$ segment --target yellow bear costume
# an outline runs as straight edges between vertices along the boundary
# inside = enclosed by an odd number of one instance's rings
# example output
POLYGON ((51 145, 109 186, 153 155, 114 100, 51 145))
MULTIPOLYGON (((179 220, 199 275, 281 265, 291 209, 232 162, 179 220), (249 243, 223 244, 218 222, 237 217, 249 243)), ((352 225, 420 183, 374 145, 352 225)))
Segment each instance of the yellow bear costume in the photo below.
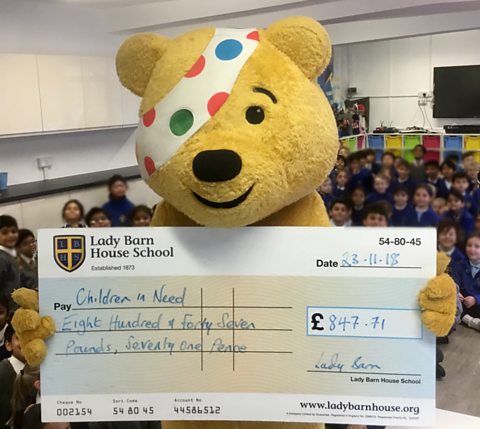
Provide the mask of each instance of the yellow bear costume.
MULTIPOLYGON (((121 47, 117 56, 117 70, 122 84, 143 98, 140 110, 141 119, 136 150, 140 170, 151 188, 165 200, 156 207, 152 226, 195 226, 235 227, 251 225, 278 226, 329 226, 328 215, 316 189, 332 170, 338 148, 337 129, 330 106, 316 82, 317 77, 330 61, 331 47, 327 33, 319 23, 309 18, 295 17, 278 21, 265 30, 243 32, 244 49, 251 49, 238 67, 231 89, 207 94, 203 85, 193 86, 189 79, 198 77, 203 71, 219 78, 205 81, 214 88, 224 85, 224 76, 211 68, 209 53, 212 40, 222 33, 213 28, 199 29, 171 39, 155 34, 139 34, 128 39, 121 47), (202 123, 176 93, 193 100, 204 97, 204 107, 199 116, 206 116, 202 123), (176 108, 166 117, 169 108, 176 108)), ((455 311, 455 286, 449 275, 443 274, 431 280, 419 297, 425 325, 438 335, 446 335, 453 323, 455 311)), ((322 428, 322 424, 308 424, 244 422, 163 422, 164 429, 197 428, 212 429, 322 428)), ((232 41, 226 50, 215 50, 216 57, 227 62, 243 50, 232 41)), ((27 360, 37 356, 28 352, 27 360)))

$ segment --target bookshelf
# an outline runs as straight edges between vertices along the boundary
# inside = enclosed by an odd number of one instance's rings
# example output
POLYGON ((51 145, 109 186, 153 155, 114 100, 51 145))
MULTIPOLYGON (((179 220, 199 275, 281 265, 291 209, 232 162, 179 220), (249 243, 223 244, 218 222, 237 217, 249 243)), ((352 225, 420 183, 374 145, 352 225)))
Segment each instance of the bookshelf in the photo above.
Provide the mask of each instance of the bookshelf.
POLYGON ((475 152, 475 160, 480 163, 480 135, 473 135, 433 134, 372 134, 371 133, 345 137, 339 139, 342 145, 348 147, 351 152, 369 148, 375 150, 378 160, 386 150, 392 152, 397 156, 401 156, 408 161, 412 161, 413 157, 412 150, 416 145, 421 144, 425 147, 426 151, 424 159, 426 161, 433 159, 442 162, 449 154, 456 154, 460 157, 462 152, 469 151, 475 152))

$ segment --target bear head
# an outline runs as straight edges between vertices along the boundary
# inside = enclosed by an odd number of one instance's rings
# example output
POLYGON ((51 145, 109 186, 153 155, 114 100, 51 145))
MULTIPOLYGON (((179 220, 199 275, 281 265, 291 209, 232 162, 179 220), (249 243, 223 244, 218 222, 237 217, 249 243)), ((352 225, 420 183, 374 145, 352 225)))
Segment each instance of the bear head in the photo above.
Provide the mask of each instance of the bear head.
POLYGON ((254 224, 315 191, 331 170, 338 150, 338 136, 332 109, 315 80, 330 61, 331 47, 327 33, 319 23, 309 18, 295 17, 278 21, 265 30, 233 30, 206 28, 193 31, 172 39, 149 33, 135 35, 125 41, 117 53, 117 72, 123 85, 142 98, 140 120, 136 138, 136 155, 143 176, 150 187, 176 209, 199 225, 225 227, 254 224))

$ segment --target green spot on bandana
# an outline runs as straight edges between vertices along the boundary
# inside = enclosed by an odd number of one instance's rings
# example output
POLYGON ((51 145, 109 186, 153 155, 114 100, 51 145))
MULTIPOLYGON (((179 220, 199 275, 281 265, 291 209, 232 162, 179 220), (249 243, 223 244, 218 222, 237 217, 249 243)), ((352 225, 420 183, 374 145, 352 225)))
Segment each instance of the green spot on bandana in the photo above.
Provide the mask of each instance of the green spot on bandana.
POLYGON ((183 135, 192 127, 194 118, 192 112, 186 109, 182 109, 177 111, 171 116, 169 126, 171 131, 174 135, 179 136, 183 135))

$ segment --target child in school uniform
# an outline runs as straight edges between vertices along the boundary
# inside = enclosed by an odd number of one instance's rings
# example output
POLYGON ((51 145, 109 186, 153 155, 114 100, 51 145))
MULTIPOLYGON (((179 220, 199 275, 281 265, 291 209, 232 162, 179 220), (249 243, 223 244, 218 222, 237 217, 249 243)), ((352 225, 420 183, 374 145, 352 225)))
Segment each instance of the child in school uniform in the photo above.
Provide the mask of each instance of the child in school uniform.
POLYGON ((347 167, 347 159, 342 155, 337 155, 337 159, 336 161, 335 168, 338 172, 338 170, 346 169, 347 167))
POLYGON ((362 187, 358 187, 353 190, 351 195, 352 205, 352 213, 351 217, 352 221, 352 226, 361 226, 363 217, 363 211, 365 204, 366 194, 365 196, 365 191, 362 187))
POLYGON ((385 202, 378 202, 366 206, 363 213, 363 226, 376 227, 384 227, 388 226, 388 213, 385 202))
POLYGON ((380 169, 380 165, 376 162, 376 154, 374 150, 372 149, 365 149, 364 153, 365 153, 366 162, 365 164, 365 168, 369 169, 373 174, 377 174, 378 173, 380 169))
POLYGON ((449 210, 444 214, 444 218, 450 219, 456 222, 459 228, 462 240, 472 232, 473 232, 475 225, 475 218, 471 214, 465 207, 464 197, 461 192, 457 190, 452 188, 449 192, 447 199, 447 203, 449 210))
POLYGON ((395 191, 393 197, 394 199, 393 212, 391 220, 391 224, 394 226, 406 226, 407 218, 411 214, 413 210, 413 206, 409 202, 409 189, 403 185, 399 185, 395 191))
POLYGON ((430 160, 425 163, 426 183, 433 185, 436 189, 436 196, 442 198, 446 198, 448 191, 447 187, 444 180, 440 176, 440 166, 437 160, 430 160))
POLYGON ((394 202, 392 195, 388 191, 390 183, 389 179, 385 175, 379 174, 374 177, 374 192, 368 195, 366 200, 366 204, 376 203, 380 201, 385 201, 389 203, 392 207, 394 202))
POLYGON ((433 197, 433 191, 429 184, 418 185, 415 191, 413 200, 414 202, 414 209, 407 217, 406 222, 406 226, 437 226, 439 219, 438 215, 434 212, 430 205, 433 197))
POLYGON ((38 289, 38 275, 37 264, 35 258, 37 248, 36 244, 36 240, 33 232, 27 229, 20 229, 19 231, 17 243, 17 258, 20 271, 20 282, 22 287, 26 287, 32 289, 38 289))
POLYGON ((102 206, 111 221, 112 226, 123 226, 127 225, 128 214, 135 206, 127 197, 126 193, 128 188, 125 178, 119 175, 115 175, 110 178, 108 183, 109 197, 109 201, 102 206))
POLYGON ((409 196, 411 196, 415 189, 415 184, 410 176, 411 169, 410 165, 407 161, 403 159, 399 159, 397 164, 396 171, 397 175, 393 182, 394 188, 394 192, 397 187, 401 185, 406 188, 407 188, 409 196))
POLYGON ((5 334, 9 323, 10 310, 9 301, 7 296, 0 296, 0 361, 1 361, 11 356, 11 352, 7 348, 5 344, 5 334))
POLYGON ((475 205, 475 199, 468 191, 470 184, 468 176, 465 172, 456 172, 452 177, 452 188, 458 191, 463 195, 464 199, 465 209, 469 211, 475 217, 477 212, 477 208, 475 205))
POLYGON ((419 144, 414 147, 413 152, 414 159, 411 164, 410 177, 413 183, 417 184, 424 183, 426 179, 424 164, 424 160, 423 160, 426 151, 423 145, 419 144))
POLYGON ((40 368, 29 366, 27 363, 14 380, 11 403, 11 416, 9 423, 12 429, 23 429, 24 418, 26 410, 35 404, 39 396, 40 386, 40 368))
POLYGON ((373 179, 372 172, 361 164, 362 155, 357 152, 351 154, 348 158, 348 168, 351 174, 346 186, 348 192, 351 193, 355 188, 359 187, 363 187, 367 193, 371 192, 372 188, 372 183, 373 179))
POLYGON ((320 195, 322 198, 324 204, 327 211, 329 211, 332 202, 334 198, 333 199, 332 191, 333 193, 333 188, 332 179, 329 177, 327 177, 317 190, 317 191, 320 195))
POLYGON ((14 308, 13 303, 10 296, 13 290, 20 287, 20 271, 17 260, 16 246, 18 238, 18 228, 16 220, 12 217, 8 215, 0 215, 0 296, 7 296, 11 304, 10 308, 14 308))
POLYGON ((463 309, 462 318, 462 322, 469 327, 480 331, 480 231, 476 231, 467 238, 466 247, 466 258, 462 260, 451 261, 448 268, 449 273, 459 289, 459 294, 463 309))
POLYGON ((452 261, 461 260, 465 259, 465 256, 460 250, 457 246, 458 242, 458 225, 454 220, 445 218, 439 221, 437 228, 437 250, 446 254, 450 257, 452 261))
POLYGON ((394 164, 395 166, 395 155, 391 152, 384 152, 381 159, 381 169, 389 169, 392 174, 393 177, 395 170, 394 164))
POLYGON ((345 200, 341 199, 337 199, 332 202, 330 210, 330 225, 333 226, 340 227, 351 226, 351 206, 349 202, 345 200))
MULTIPOLYGON (((439 217, 443 217, 443 216, 448 210, 446 199, 441 197, 437 197, 433 199, 432 204, 432 208, 439 217)), ((447 194, 448 196, 448 191, 447 194)))
POLYGON ((466 172, 470 167, 475 167, 475 153, 472 151, 466 151, 468 152, 463 152, 461 158, 461 167, 460 165, 461 170, 462 170, 466 172))
POLYGON ((10 358, 5 359, 0 362, 0 428, 3 429, 8 428, 7 423, 11 416, 11 409, 10 405, 12 397, 14 383, 17 376, 24 368, 25 364, 25 359, 21 350, 20 343, 14 331, 13 327, 9 324, 7 327, 5 334, 5 344, 7 349, 11 354, 10 358))
POLYGON ((111 227, 111 222, 106 212, 102 208, 94 207, 90 209, 85 218, 86 223, 88 227, 96 228, 99 227, 111 227))
POLYGON ((129 215, 129 225, 137 227, 145 227, 150 225, 152 217, 152 210, 148 207, 144 205, 137 205, 132 211, 129 215))
POLYGON ((442 163, 440 167, 441 172, 444 183, 447 189, 447 191, 451 189, 452 183, 452 179, 456 169, 455 163, 448 159, 443 162, 442 163))
POLYGON ((341 169, 343 170, 338 170, 335 179, 335 185, 332 194, 335 200, 336 199, 341 198, 345 198, 346 194, 346 185, 348 181, 348 171, 345 169, 341 169))
POLYGON ((64 223, 63 228, 82 228, 87 227, 83 221, 84 217, 84 208, 82 204, 77 199, 73 199, 66 202, 63 207, 62 212, 62 216, 64 223))

